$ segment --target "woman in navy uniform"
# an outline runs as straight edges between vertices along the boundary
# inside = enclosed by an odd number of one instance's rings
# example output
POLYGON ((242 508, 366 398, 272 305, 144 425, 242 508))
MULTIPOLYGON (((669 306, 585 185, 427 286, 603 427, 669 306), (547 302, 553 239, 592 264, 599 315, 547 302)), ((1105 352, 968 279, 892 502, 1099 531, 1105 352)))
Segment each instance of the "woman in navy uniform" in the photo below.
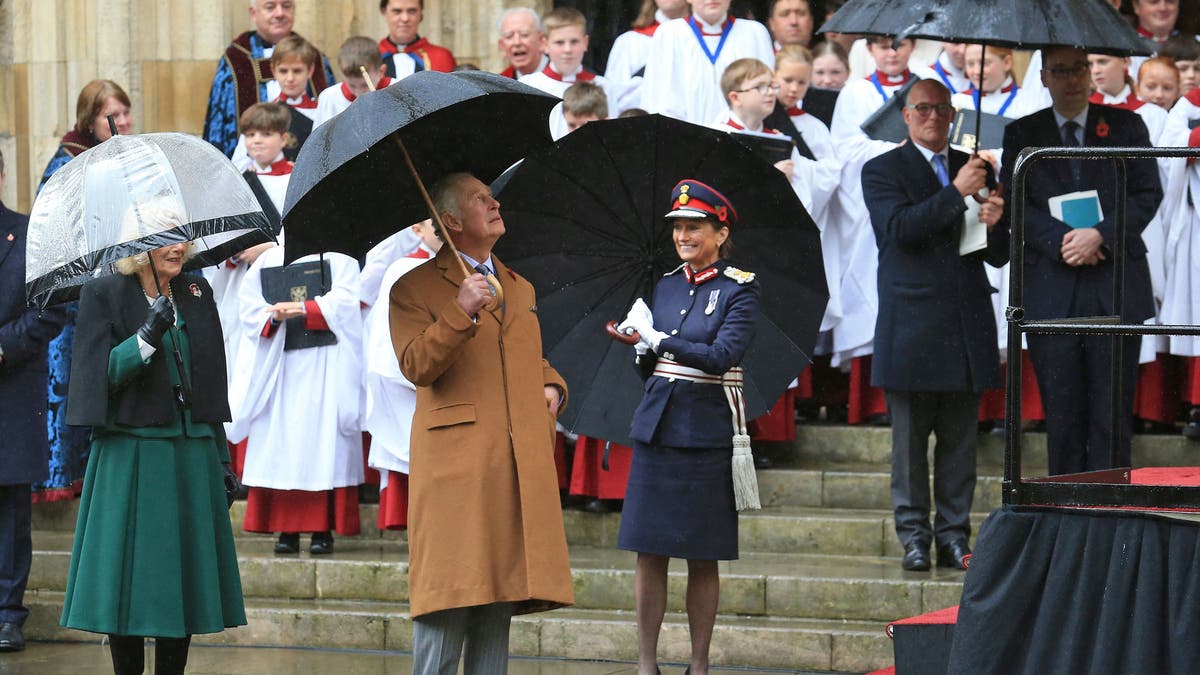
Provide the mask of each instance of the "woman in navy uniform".
POLYGON ((237 560, 221 464, 230 462, 222 424, 229 419, 222 334, 211 288, 201 276, 180 273, 189 245, 181 242, 118 261, 120 273, 89 280, 81 290, 67 422, 94 428, 70 564, 61 623, 69 628, 108 634, 115 674, 143 673, 144 636, 156 636, 155 673, 184 673, 191 636, 246 624, 237 560), (182 354, 182 378, 173 354, 182 354))
POLYGON ((724 195, 697 180, 683 180, 673 189, 671 211, 665 216, 673 229, 672 239, 683 265, 668 274, 656 285, 650 309, 640 298, 618 330, 636 330, 641 339, 635 348, 645 381, 644 396, 634 414, 631 430, 634 453, 617 547, 638 552, 635 586, 639 644, 639 673, 654 675, 658 638, 666 606, 668 561, 673 557, 688 560, 687 609, 693 647, 689 671, 700 675, 708 671, 708 654, 719 597, 718 561, 738 558, 733 461, 735 431, 748 449, 743 416, 735 430, 731 390, 727 373, 734 374, 752 338, 759 309, 759 286, 752 273, 737 270, 724 260, 731 247, 730 230, 738 215, 724 195))

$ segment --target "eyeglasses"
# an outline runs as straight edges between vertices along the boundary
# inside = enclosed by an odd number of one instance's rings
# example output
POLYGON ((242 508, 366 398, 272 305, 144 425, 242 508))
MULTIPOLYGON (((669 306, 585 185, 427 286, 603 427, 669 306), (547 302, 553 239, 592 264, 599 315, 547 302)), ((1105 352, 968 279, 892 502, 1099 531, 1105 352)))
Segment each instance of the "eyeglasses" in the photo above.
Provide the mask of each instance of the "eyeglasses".
POLYGON ((1063 79, 1083 76, 1089 72, 1089 64, 1086 62, 1080 62, 1075 64, 1067 66, 1060 66, 1052 68, 1043 68, 1043 71, 1048 73, 1056 79, 1063 79))
POLYGON ((948 117, 952 115, 955 109, 951 104, 947 103, 930 104, 928 103, 918 103, 920 104, 909 105, 905 107, 915 111, 919 116, 926 117, 935 112, 940 116, 944 117, 948 117))
POLYGON ((756 91, 761 95, 767 95, 772 92, 778 93, 780 89, 780 85, 776 83, 768 83, 766 84, 758 85, 753 87, 749 87, 744 89, 736 90, 737 93, 743 93, 751 91, 756 91))

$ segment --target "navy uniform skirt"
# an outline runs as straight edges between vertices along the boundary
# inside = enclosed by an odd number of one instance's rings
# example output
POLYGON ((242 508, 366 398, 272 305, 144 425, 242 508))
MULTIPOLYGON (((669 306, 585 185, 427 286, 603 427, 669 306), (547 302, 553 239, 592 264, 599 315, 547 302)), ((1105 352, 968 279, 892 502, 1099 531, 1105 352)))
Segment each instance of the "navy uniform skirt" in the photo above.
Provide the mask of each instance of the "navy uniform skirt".
POLYGON ((642 553, 694 560, 732 560, 738 558, 738 520, 732 485, 732 448, 680 448, 646 445, 635 441, 632 461, 618 538, 618 548, 642 553))

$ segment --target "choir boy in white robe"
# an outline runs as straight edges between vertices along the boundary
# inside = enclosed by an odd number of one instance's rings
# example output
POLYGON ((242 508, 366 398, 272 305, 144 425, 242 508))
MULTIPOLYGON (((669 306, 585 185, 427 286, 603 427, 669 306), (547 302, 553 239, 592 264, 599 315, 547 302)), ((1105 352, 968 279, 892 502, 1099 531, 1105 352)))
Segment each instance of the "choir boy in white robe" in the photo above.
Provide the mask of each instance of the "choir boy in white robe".
MULTIPOLYGON (((764 127, 764 120, 775 108, 777 87, 774 72, 764 62, 748 58, 734 61, 722 76, 721 87, 728 104, 727 110, 714 121, 714 127, 723 131, 739 134, 775 136, 781 138, 790 138, 777 130, 764 127)), ((840 178, 840 164, 832 157, 821 160, 804 156, 793 146, 790 158, 778 162, 774 165, 787 176, 795 192, 818 226, 824 222, 826 209, 840 178)), ((776 414, 759 420, 753 435, 756 440, 785 441, 793 440, 795 436, 794 415, 776 414)), ((791 393, 785 393, 783 398, 775 404, 775 408, 783 407, 783 412, 791 410, 791 393)))
POLYGON ((756 21, 736 19, 728 14, 730 0, 692 0, 692 13, 685 18, 671 20, 661 25, 652 39, 641 90, 641 105, 648 113, 659 113, 698 124, 708 124, 725 112, 726 105, 720 86, 721 75, 730 64, 741 58, 755 58, 774 68, 774 52, 770 36, 766 28, 756 21))
POLYGON ((415 408, 415 387, 401 374, 391 341, 388 317, 390 288, 399 277, 433 257, 442 245, 429 219, 404 230, 418 237, 418 247, 406 256, 395 261, 384 271, 376 295, 366 316, 363 339, 365 400, 363 429, 371 434, 372 439, 367 464, 380 473, 380 496, 377 522, 378 530, 407 528, 409 449, 412 418, 415 408))
POLYGON ((966 44, 944 42, 941 52, 929 66, 914 67, 912 72, 922 79, 936 79, 940 81, 950 90, 952 94, 967 91, 972 84, 966 74, 965 56, 966 44))
MULTIPOLYGON (((246 342, 240 348, 230 399, 237 422, 246 428, 247 448, 243 482, 250 487, 243 529, 250 532, 280 532, 275 548, 277 554, 298 552, 300 532, 311 532, 310 553, 327 554, 333 551, 332 529, 345 536, 359 533, 358 486, 364 479, 360 417, 362 327, 358 262, 337 252, 322 256, 329 265, 329 292, 302 300, 268 303, 262 292, 262 270, 283 265, 283 247, 266 250, 250 268, 240 286, 241 334, 246 342), (306 330, 333 332, 337 344, 298 349, 284 350, 289 319, 301 317, 306 330)), ((316 254, 299 258, 298 263, 320 260, 316 254)))
MULTIPOLYGON (((1200 325, 1200 161, 1173 159, 1169 168, 1163 203, 1167 213, 1160 213, 1167 226, 1165 241, 1165 283, 1161 311, 1161 322, 1170 325, 1200 325)), ((1182 358, 1182 399, 1190 408, 1183 434, 1191 440, 1200 440, 1200 338, 1187 336, 1169 336, 1169 352, 1182 358)), ((1164 145, 1200 147, 1200 124, 1193 128, 1188 127, 1200 121, 1200 88, 1195 88, 1177 102, 1172 109, 1163 140, 1164 145)))
POLYGON ((1119 57, 1101 54, 1089 54, 1088 59, 1093 85, 1095 90, 1089 100, 1089 104, 1106 105, 1116 107, 1135 112, 1140 115, 1147 128, 1151 142, 1157 144, 1162 134, 1167 116, 1167 111, 1155 105, 1148 105, 1136 96, 1134 90, 1135 82, 1129 71, 1130 61, 1129 57, 1119 57))
MULTIPOLYGON (((605 92, 609 103, 606 118, 616 116, 622 109, 618 103, 627 89, 626 85, 616 83, 596 74, 583 66, 582 61, 588 48, 589 38, 586 32, 586 17, 576 9, 569 7, 558 7, 543 17, 544 35, 543 44, 550 63, 542 70, 519 78, 520 82, 561 98, 569 87, 577 82, 591 82, 601 87, 605 92)), ((557 140, 568 132, 561 103, 550 111, 549 121, 552 137, 557 140)))
POLYGON ((1159 56, 1146 60, 1139 69, 1137 80, 1137 97, 1147 103, 1156 105, 1166 111, 1170 111, 1181 95, 1181 74, 1174 60, 1168 57, 1159 56))
MULTIPOLYGON (((239 126, 250 167, 243 173, 278 236, 286 190, 294 165, 283 156, 291 114, 286 106, 278 103, 259 103, 251 106, 240 117, 239 126)), ((221 322, 225 345, 228 382, 233 381, 238 350, 243 343, 240 327, 239 287, 248 269, 263 252, 276 244, 264 243, 242 251, 220 264, 212 274, 211 282, 221 322)), ((238 476, 242 476, 246 448, 244 431, 234 436, 235 422, 225 423, 227 439, 230 445, 231 467, 238 476)))
MULTIPOLYGON (((343 43, 339 50, 337 61, 344 81, 326 89, 319 94, 317 112, 314 122, 314 128, 328 121, 349 107, 357 98, 373 88, 382 89, 397 81, 399 77, 394 80, 386 75, 386 69, 375 42, 365 36, 352 36, 343 43), (363 69, 372 81, 368 83, 363 74, 363 69)), ((401 62, 410 60, 402 58, 401 62)))
MULTIPOLYGON (((951 103, 956 109, 978 110, 1010 119, 1016 119, 1036 111, 1034 100, 1013 78, 1012 50, 998 47, 986 47, 972 43, 963 50, 965 73, 970 83, 965 90, 952 96, 951 103), (978 93, 982 68, 983 94, 978 93)), ((998 346, 1002 364, 1007 360, 1007 336, 1008 324, 1005 314, 1008 301, 1010 268, 1007 263, 999 268, 986 264, 984 268, 992 287, 998 289, 991 297, 997 329, 998 346)), ((1044 420, 1036 379, 1029 375, 1022 382, 1022 407, 1024 420, 1044 420)), ((1003 389, 985 391, 981 397, 980 422, 1002 420, 1006 414, 1003 389)), ((961 147, 954 148, 969 153, 979 150, 993 162, 994 175, 999 176, 1002 153, 1000 147, 961 147)), ((977 217, 979 205, 974 199, 967 199, 969 217, 977 217)), ((1032 374, 1032 365, 1024 351, 1023 374, 1032 374)))
MULTIPOLYGON (((281 91, 275 102, 286 104, 293 113, 289 126, 284 132, 291 136, 283 151, 289 160, 294 161, 312 129, 317 113, 317 100, 308 94, 309 83, 321 59, 320 52, 304 38, 297 35, 285 37, 275 48, 271 56, 272 72, 281 91)), ((240 135, 231 160, 241 172, 251 168, 251 160, 247 152, 244 136, 240 135)))
POLYGON ((866 78, 850 80, 842 90, 835 106, 831 131, 833 144, 843 162, 840 184, 834 201, 829 210, 827 227, 834 227, 839 237, 838 247, 840 255, 842 317, 833 333, 833 366, 850 369, 850 397, 847 417, 851 424, 880 418, 886 415, 886 403, 881 389, 870 387, 869 356, 872 352, 878 301, 877 282, 878 250, 861 189, 861 170, 867 161, 896 147, 896 143, 870 139, 860 126, 913 76, 908 66, 914 42, 905 38, 895 50, 889 37, 870 38, 868 48, 878 68, 866 78))
POLYGON ((604 75, 609 80, 626 86, 625 98, 622 102, 622 110, 641 107, 640 93, 653 36, 660 26, 670 20, 687 16, 690 10, 687 0, 643 0, 642 7, 630 30, 617 37, 609 53, 604 75))

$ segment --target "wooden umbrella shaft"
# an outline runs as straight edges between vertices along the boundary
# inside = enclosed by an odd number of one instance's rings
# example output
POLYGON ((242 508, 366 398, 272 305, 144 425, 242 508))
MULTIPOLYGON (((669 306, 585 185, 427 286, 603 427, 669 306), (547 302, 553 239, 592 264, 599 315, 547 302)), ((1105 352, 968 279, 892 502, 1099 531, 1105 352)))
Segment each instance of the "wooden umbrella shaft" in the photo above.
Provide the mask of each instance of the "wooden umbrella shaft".
MULTIPOLYGON (((420 193, 426 204, 436 227, 444 244, 449 247, 454 257, 458 262, 465 278, 470 276, 475 272, 469 268, 451 239, 448 231, 413 162, 405 144, 398 133, 393 133, 393 137, 398 145, 420 193)), ((494 310, 503 303, 503 292, 498 280, 490 272, 486 277, 495 297, 492 303, 488 305, 488 309, 494 310)))

